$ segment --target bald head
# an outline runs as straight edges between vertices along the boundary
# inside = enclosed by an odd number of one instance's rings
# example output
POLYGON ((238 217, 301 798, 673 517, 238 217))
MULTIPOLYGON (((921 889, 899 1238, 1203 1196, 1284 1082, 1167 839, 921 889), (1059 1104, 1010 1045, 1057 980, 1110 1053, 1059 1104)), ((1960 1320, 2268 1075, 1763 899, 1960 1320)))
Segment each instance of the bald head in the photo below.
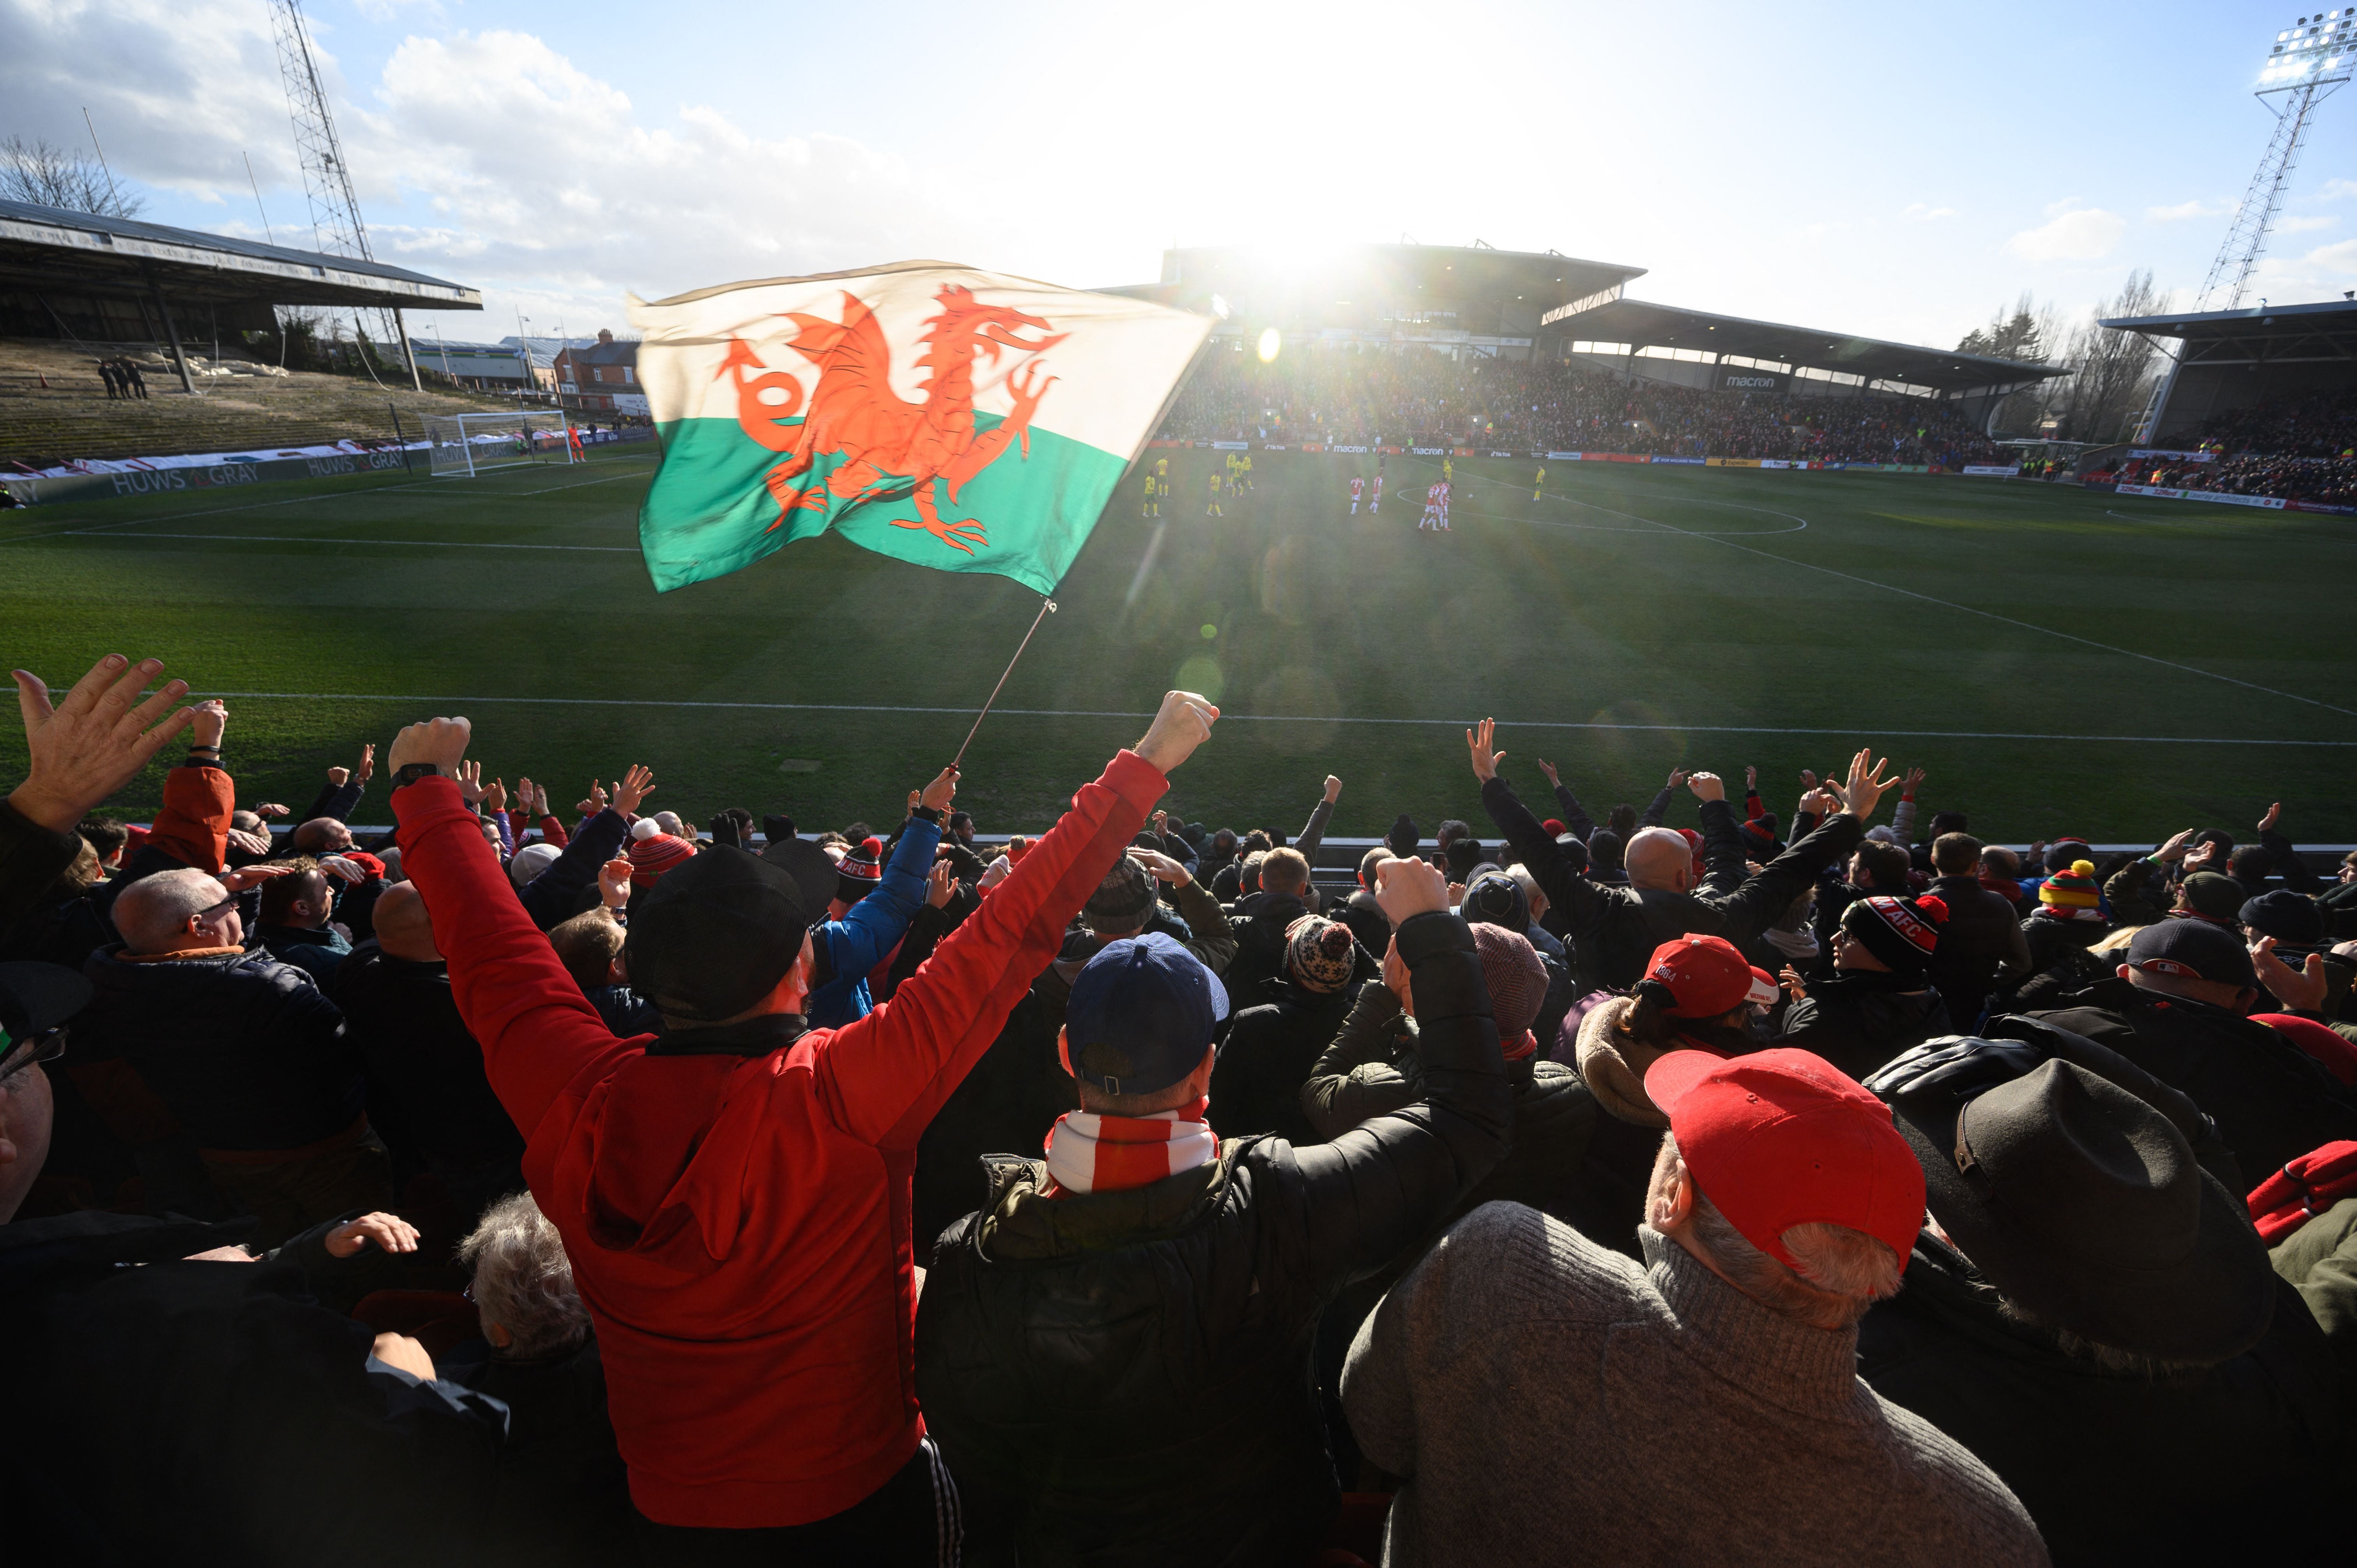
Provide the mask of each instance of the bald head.
POLYGON ((1638 832, 1628 843, 1624 852, 1624 865, 1631 883, 1636 887, 1685 892, 1693 882, 1692 850, 1683 835, 1661 827, 1649 827, 1638 832))
POLYGON ((377 941, 387 956, 415 962, 436 962, 443 958, 436 948, 426 906, 413 883, 389 885, 378 899, 371 915, 377 941))
POLYGON ((213 876, 191 868, 178 868, 145 877, 126 887, 114 900, 111 917, 133 954, 152 955, 195 949, 242 945, 242 930, 239 915, 226 889, 213 876))
POLYGON ((308 820, 295 829, 292 838, 292 847, 302 854, 318 855, 350 848, 354 842, 348 825, 334 818, 321 817, 308 820))

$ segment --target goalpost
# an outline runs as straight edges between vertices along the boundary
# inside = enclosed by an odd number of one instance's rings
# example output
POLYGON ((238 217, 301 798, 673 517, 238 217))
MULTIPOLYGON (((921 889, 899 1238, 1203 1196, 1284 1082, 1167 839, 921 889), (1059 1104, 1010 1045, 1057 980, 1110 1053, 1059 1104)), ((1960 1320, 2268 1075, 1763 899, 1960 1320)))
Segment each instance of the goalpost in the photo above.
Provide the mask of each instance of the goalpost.
POLYGON ((533 410, 517 412, 426 415, 424 420, 425 437, 428 445, 429 470, 434 477, 470 478, 490 469, 522 464, 570 464, 576 461, 567 413, 561 410, 533 410))

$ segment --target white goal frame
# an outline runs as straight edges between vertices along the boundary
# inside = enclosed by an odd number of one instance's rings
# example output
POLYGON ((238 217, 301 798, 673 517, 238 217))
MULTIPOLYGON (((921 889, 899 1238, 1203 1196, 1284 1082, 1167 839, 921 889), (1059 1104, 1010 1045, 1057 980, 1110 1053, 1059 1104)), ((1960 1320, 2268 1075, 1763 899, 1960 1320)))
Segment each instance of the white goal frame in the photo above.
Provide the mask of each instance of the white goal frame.
POLYGON ((564 409, 544 410, 425 415, 424 431, 428 448, 429 470, 434 477, 471 478, 489 470, 524 464, 571 464, 580 460, 575 454, 569 414, 564 409))

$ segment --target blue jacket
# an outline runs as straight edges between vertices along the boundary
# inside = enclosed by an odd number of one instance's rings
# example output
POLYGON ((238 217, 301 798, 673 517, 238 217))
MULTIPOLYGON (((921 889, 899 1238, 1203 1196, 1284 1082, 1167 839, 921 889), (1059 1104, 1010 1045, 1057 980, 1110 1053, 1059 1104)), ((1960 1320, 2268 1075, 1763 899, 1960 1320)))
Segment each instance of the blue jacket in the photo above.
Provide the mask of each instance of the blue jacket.
POLYGON ((872 1007, 866 976, 893 951, 925 897, 927 877, 942 832, 940 822, 915 815, 909 821, 882 872, 877 888, 853 906, 840 921, 827 921, 813 929, 813 939, 829 978, 807 999, 807 1015, 813 1028, 838 1028, 869 1014, 872 1007))

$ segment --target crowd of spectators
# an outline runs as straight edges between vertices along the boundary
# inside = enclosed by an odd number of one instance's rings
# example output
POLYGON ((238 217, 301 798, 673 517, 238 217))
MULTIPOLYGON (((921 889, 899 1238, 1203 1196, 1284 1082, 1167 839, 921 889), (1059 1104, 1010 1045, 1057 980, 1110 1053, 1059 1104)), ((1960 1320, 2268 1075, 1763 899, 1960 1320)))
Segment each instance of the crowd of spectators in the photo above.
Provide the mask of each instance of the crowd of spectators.
POLYGON ((2212 416, 2193 433, 2172 438, 2179 450, 2206 456, 2127 458, 2088 476, 2094 480, 2239 495, 2264 496, 2323 506, 2357 507, 2357 392, 2345 391, 2271 399, 2212 416))
POLYGON ((1622 375, 1590 366, 1453 357, 1420 349, 1397 353, 1319 349, 1265 363, 1250 353, 1216 353, 1189 380, 1159 432, 1172 439, 1245 439, 1341 445, 1461 446, 1523 452, 1566 450, 1854 463, 1938 464, 1951 467, 2003 461, 2000 451, 1952 404, 1882 393, 1815 395, 1696 389, 1622 375))
POLYGON ((230 713, 148 661, 109 656, 61 696, 17 671, 31 767, 0 809, 0 1317, 8 1346, 9 1562, 29 1563, 2174 1563, 2338 1554, 2357 1386, 2357 854, 2329 883, 2265 812, 2253 836, 2212 827, 2102 861, 2083 838, 2006 848, 1864 749, 1774 811, 1757 779, 1677 769, 1648 804, 1592 814, 1555 764, 1528 804, 1486 719, 1465 740, 1485 825, 1368 809, 1383 839, 1341 879, 1313 875, 1345 789, 1329 776, 1298 832, 1179 822, 1155 806, 1220 713, 1179 692, 1043 834, 980 842, 945 768, 884 818, 820 833, 738 806, 686 820, 637 764, 563 810, 544 784, 484 775, 512 743, 437 717, 333 768, 305 811, 239 797, 230 713), (105 813, 153 759, 170 764, 145 825, 105 813))

